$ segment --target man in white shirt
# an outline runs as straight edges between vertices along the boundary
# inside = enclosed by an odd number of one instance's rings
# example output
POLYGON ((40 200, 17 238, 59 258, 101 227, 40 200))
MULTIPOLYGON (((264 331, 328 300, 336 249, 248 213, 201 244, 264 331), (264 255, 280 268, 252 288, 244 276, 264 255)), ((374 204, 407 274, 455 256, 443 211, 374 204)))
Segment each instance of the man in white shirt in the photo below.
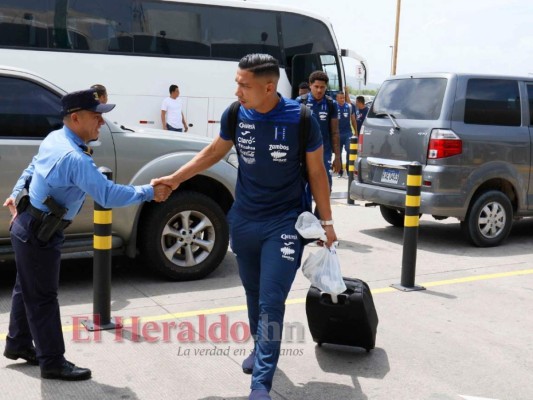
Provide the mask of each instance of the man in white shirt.
POLYGON ((183 131, 187 132, 188 128, 182 109, 182 101, 179 97, 179 87, 173 84, 169 88, 170 96, 164 99, 161 108, 161 117, 163 129, 172 131, 183 132, 183 131))

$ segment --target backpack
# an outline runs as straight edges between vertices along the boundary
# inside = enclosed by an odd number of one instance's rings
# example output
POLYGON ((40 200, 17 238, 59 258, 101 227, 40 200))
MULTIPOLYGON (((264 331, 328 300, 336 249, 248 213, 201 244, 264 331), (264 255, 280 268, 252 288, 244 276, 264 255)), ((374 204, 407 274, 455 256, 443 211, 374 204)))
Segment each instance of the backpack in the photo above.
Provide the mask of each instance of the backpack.
MULTIPOLYGON (((310 119, 311 117, 311 111, 302 103, 300 107, 299 134, 299 151, 301 171, 303 178, 307 183, 306 156, 306 145, 311 123, 310 119)), ((228 112, 227 129, 238 155, 239 155, 239 149, 236 143, 236 132, 238 116, 240 105, 240 101, 236 101, 230 105, 228 112)))

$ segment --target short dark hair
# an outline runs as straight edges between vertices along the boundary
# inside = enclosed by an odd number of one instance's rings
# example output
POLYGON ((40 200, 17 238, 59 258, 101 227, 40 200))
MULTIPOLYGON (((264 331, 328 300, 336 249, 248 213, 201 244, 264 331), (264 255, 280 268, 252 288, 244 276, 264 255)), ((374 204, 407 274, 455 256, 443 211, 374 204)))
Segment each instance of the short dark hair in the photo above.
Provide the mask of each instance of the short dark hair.
POLYGON ((169 93, 172 94, 177 88, 178 90, 178 86, 174 84, 173 84, 171 85, 170 85, 169 89, 169 93))
POLYGON ((309 84, 306 82, 301 82, 298 87, 300 89, 308 89, 309 91, 309 84))
POLYGON ((257 76, 274 76, 278 79, 280 77, 279 66, 278 60, 272 56, 268 54, 263 54, 255 53, 253 54, 249 54, 243 57, 239 62, 238 67, 242 70, 246 70, 251 72, 257 76))
POLYGON ((329 82, 329 78, 327 74, 325 72, 321 71, 315 71, 309 75, 309 83, 311 84, 316 81, 319 80, 319 81, 323 81, 327 84, 329 82))
POLYGON ((100 97, 108 94, 105 86, 100 84, 95 84, 91 86, 91 89, 95 89, 97 93, 98 97, 100 97))
POLYGON ((356 102, 358 101, 363 104, 365 104, 365 100, 364 96, 357 96, 356 98, 356 102))

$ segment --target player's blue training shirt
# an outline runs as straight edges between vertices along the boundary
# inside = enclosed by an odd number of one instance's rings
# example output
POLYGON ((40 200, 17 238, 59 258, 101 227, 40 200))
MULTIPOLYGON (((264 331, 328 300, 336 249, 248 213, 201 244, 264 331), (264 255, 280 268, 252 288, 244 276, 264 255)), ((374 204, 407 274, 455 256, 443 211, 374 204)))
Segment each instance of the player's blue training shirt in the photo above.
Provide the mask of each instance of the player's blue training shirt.
MULTIPOLYGON (((264 114, 240 106, 235 139, 239 154, 239 167, 235 201, 233 211, 246 218, 253 220, 265 220, 302 209, 302 197, 304 185, 300 164, 299 137, 300 103, 280 96, 280 101, 274 109, 264 114)), ((319 126, 314 118, 310 118, 310 131, 307 136, 306 152, 315 151, 323 144, 319 126)), ((220 137, 225 140, 231 140, 231 135, 227 132, 228 116, 228 108, 221 116, 221 128, 220 137)))

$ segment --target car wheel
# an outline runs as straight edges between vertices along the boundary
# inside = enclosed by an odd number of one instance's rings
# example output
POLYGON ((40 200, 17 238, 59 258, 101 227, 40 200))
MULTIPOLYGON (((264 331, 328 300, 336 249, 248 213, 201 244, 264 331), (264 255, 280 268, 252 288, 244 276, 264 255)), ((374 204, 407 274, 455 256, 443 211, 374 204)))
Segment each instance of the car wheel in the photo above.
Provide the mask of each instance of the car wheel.
POLYGON ((461 222, 461 228, 467 239, 475 245, 479 247, 491 247, 496 246, 506 239, 511 230, 513 217, 513 211, 511 203, 508 197, 500 191, 488 191, 475 198, 471 205, 464 221, 461 222))
POLYGON ((404 227, 404 222, 405 214, 403 210, 400 210, 380 205, 380 210, 383 217, 388 223, 396 227, 404 227))
POLYGON ((217 203, 210 198, 202 194, 188 191, 177 191, 166 201, 159 204, 152 204, 143 217, 140 229, 140 243, 141 253, 145 262, 153 269, 175 280, 191 280, 200 279, 206 276, 218 267, 227 252, 229 240, 229 230, 225 214, 217 203))

